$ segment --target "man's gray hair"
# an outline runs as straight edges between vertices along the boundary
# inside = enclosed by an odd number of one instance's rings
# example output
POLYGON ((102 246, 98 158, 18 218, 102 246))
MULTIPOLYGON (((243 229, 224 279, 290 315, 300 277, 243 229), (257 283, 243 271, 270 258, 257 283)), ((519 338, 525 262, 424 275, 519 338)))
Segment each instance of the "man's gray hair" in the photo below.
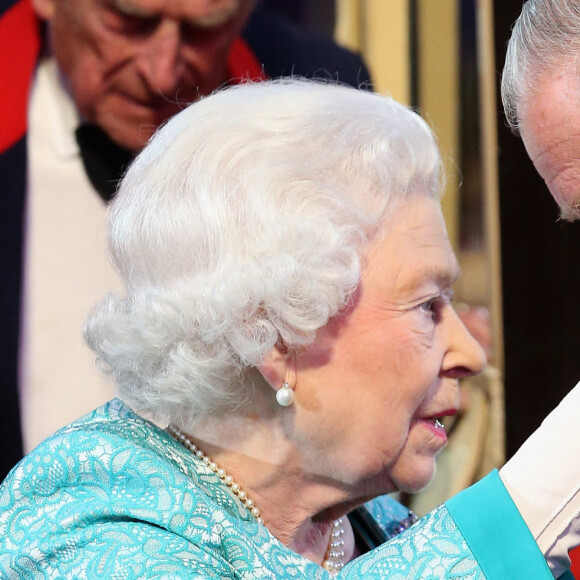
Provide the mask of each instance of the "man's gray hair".
POLYGON ((503 104, 507 120, 512 130, 517 130, 522 109, 536 89, 537 84, 543 76, 554 72, 570 70, 577 75, 576 64, 580 47, 580 0, 528 0, 524 5, 521 13, 513 27, 511 37, 508 44, 501 86, 503 104))
POLYGON ((441 160, 432 132, 418 114, 388 97, 331 84, 293 80, 243 84, 220 91, 188 107, 161 128, 131 166, 111 207, 109 241, 112 258, 126 285, 126 296, 108 296, 87 322, 84 335, 103 367, 114 377, 120 397, 133 408, 163 423, 189 421, 215 413, 229 412, 251 399, 256 366, 277 343, 292 349, 311 344, 316 332, 347 304, 360 279, 363 250, 399 201, 417 195, 439 199, 441 188, 441 160))

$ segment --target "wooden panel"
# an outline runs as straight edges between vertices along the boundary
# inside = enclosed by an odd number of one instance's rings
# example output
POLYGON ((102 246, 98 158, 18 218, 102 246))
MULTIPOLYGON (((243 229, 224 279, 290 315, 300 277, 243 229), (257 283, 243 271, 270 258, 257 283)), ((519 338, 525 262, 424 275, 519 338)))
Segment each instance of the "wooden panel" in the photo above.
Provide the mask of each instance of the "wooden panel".
POLYGON ((419 85, 418 94, 420 110, 437 134, 441 150, 446 163, 446 171, 448 179, 442 205, 451 242, 454 248, 458 248, 459 187, 460 177, 458 169, 459 149, 459 16, 457 0, 419 0, 417 4, 419 85))
POLYGON ((362 54, 370 70, 376 91, 392 95, 398 101, 409 104, 410 100, 410 41, 408 0, 341 0, 337 0, 336 40, 343 45, 362 54))

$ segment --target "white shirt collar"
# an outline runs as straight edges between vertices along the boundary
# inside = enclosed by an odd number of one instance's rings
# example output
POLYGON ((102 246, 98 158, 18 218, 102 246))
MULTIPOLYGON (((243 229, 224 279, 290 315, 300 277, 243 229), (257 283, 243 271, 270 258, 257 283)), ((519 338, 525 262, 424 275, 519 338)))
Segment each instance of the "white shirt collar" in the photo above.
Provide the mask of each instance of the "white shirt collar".
POLYGON ((64 158, 79 156, 79 147, 76 140, 75 132, 81 121, 80 117, 71 95, 67 89, 63 78, 60 72, 55 58, 49 57, 41 61, 38 67, 34 90, 38 92, 38 96, 41 100, 43 108, 46 112, 50 125, 50 139, 59 156, 64 158))

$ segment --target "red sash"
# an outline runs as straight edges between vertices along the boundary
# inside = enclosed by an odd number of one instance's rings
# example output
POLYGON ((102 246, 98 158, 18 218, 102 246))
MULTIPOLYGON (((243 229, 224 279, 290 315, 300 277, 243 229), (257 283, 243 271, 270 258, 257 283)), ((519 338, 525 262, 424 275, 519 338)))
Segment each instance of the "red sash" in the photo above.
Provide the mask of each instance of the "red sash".
POLYGON ((5 12, 0 19, 0 77, 3 81, 4 90, 0 91, 0 153, 8 149, 25 135, 27 123, 28 97, 35 67, 40 49, 40 35, 38 23, 29 0, 19 0, 5 12))

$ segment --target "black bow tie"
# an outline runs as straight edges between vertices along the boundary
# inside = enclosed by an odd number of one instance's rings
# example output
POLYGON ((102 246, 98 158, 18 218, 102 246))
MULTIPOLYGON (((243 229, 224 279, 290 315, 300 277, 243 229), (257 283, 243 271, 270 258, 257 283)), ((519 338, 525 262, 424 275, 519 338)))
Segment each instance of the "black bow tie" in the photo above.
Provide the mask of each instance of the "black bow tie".
POLYGON ((94 125, 85 124, 80 126, 75 132, 86 173, 91 183, 105 202, 110 202, 116 192, 119 181, 133 159, 133 155, 129 152, 116 144, 100 129, 94 125))

